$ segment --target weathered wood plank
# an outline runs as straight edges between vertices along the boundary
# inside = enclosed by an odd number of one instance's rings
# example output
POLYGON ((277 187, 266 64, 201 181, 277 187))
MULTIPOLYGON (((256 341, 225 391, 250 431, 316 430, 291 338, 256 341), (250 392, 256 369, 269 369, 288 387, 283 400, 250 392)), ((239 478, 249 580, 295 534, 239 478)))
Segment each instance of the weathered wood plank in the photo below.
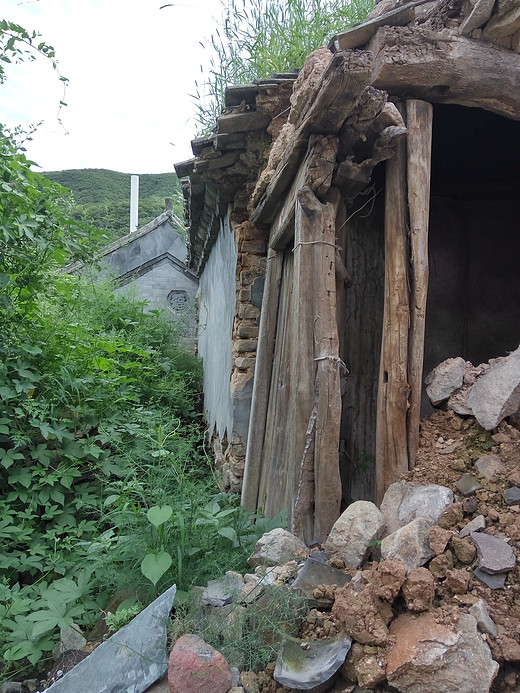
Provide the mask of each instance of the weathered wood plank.
POLYGON ((520 55, 508 50, 498 48, 489 44, 450 34, 443 34, 418 27, 381 27, 376 33, 369 45, 369 49, 374 53, 374 86, 394 94, 426 100, 430 102, 453 103, 464 106, 479 107, 515 119, 520 119, 520 55))
POLYGON ((387 162, 385 198, 385 299, 377 409, 376 452, 376 503, 380 503, 388 486, 395 481, 398 475, 408 469, 407 437, 406 423, 409 391, 407 367, 408 363, 408 336, 410 319, 407 268, 408 264, 407 249, 406 178, 406 144, 401 140, 397 145, 395 156, 387 162))
POLYGON ((261 464, 267 419, 267 415, 273 367, 273 361, 283 261, 283 252, 269 251, 267 259, 267 267, 264 293, 260 318, 259 335, 255 369, 259 376, 254 381, 246 458, 241 502, 242 506, 252 511, 257 510, 261 472, 261 464))
POLYGON ((432 125, 433 111, 432 105, 424 101, 410 100, 406 102, 408 135, 407 146, 407 171, 411 268, 411 282, 409 356, 408 377, 410 388, 410 405, 407 422, 408 434, 408 456, 410 467, 414 465, 419 442, 419 433, 424 352, 424 340, 429 272, 428 255, 428 236, 431 166, 432 125))
POLYGON ((294 211, 298 192, 304 185, 308 185, 323 200, 330 186, 335 165, 336 154, 338 145, 338 138, 332 137, 310 136, 309 147, 306 158, 300 167, 292 185, 281 207, 271 225, 270 239, 269 244, 271 248, 278 249, 284 248, 294 234, 294 211))

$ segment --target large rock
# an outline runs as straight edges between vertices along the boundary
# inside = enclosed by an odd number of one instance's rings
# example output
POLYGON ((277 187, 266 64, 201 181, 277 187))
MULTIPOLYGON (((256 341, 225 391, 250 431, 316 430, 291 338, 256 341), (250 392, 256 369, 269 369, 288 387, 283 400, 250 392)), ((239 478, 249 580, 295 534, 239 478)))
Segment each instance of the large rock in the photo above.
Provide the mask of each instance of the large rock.
POLYGON ((385 522, 383 515, 375 505, 368 501, 356 501, 346 509, 335 523, 324 545, 325 552, 331 556, 337 556, 342 559, 346 568, 350 569, 359 567, 367 557, 373 545, 374 541, 380 538, 385 522))
POLYGON ((427 517, 419 517, 383 539, 381 545, 381 555, 383 559, 397 558, 401 560, 406 566, 409 572, 423 565, 433 556, 430 545, 430 529, 434 523, 432 519, 427 517))
POLYGON ((505 541, 499 538, 493 537, 481 532, 473 532, 469 535, 477 548, 479 560, 479 569, 489 574, 498 574, 506 572, 515 567, 516 561, 515 555, 511 546, 505 541))
POLYGON ((487 371, 473 385, 468 395, 467 401, 474 415, 482 427, 487 430, 493 430, 506 417, 518 411, 520 406, 520 347, 507 356, 494 360, 487 371))
POLYGON ((47 689, 47 693, 117 693, 130 690, 134 693, 142 693, 164 674, 168 666, 168 658, 166 648, 166 629, 176 590, 175 584, 153 602, 127 625, 123 627, 61 678, 47 689))
POLYGON ((307 559, 309 552, 305 544, 295 536, 289 532, 281 528, 277 528, 264 534, 257 542, 253 553, 248 560, 249 566, 254 567, 259 565, 270 566, 275 566, 283 564, 294 559, 307 559))
POLYGON ((446 400, 458 389, 462 386, 467 363, 462 357, 458 357, 445 360, 429 373, 425 380, 426 388, 426 392, 434 407, 446 400))
POLYGON ((194 635, 184 635, 176 641, 171 651, 168 670, 168 679, 171 693, 223 693, 227 693, 232 685, 232 676, 230 667, 223 655, 205 642, 201 637, 194 635))
POLYGON ((498 672, 499 666, 492 658, 489 648, 478 633, 476 620, 470 614, 462 614, 458 621, 455 632, 444 626, 437 623, 430 612, 416 617, 409 614, 402 615, 391 624, 390 632, 395 638, 395 643, 389 650, 387 660, 387 681, 401 693, 470 693, 488 693, 492 682, 498 672))
POLYGON ((310 690, 329 680, 339 669, 345 660, 352 643, 351 639, 344 634, 340 634, 334 638, 311 641, 304 641, 294 638, 286 638, 279 654, 273 676, 274 680, 284 686, 301 690, 310 690))
POLYGON ((417 518, 427 516, 433 520, 432 525, 438 520, 447 508, 452 504, 454 499, 453 492, 446 487, 434 484, 420 485, 415 485, 409 482, 398 481, 392 484, 386 492, 381 505, 381 509, 386 525, 385 534, 390 534, 417 518))
POLYGON ((332 613, 338 625, 351 637, 359 643, 371 645, 383 645, 388 642, 389 634, 387 625, 393 614, 390 605, 376 596, 371 584, 357 584, 353 582, 337 591, 332 613))

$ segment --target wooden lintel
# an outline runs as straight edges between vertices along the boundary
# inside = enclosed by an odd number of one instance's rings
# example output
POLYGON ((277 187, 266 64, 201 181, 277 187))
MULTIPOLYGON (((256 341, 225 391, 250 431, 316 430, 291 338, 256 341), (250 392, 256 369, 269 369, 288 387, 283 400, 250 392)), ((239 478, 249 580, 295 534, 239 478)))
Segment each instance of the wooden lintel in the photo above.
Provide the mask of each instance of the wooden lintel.
POLYGON ((408 286, 406 171, 406 143, 402 140, 397 143, 395 155, 387 162, 385 197, 385 285, 383 325, 377 407, 376 438, 376 504, 380 503, 388 486, 396 480, 399 474, 408 470, 407 434, 408 386, 408 341, 410 316, 408 286))
POLYGON ((372 55, 366 51, 346 51, 335 54, 323 73, 314 96, 310 101, 310 106, 297 124, 291 143, 279 164, 273 177, 266 190, 252 211, 251 220, 257 224, 266 224, 271 222, 283 196, 291 185, 307 149, 309 137, 314 134, 336 135, 345 120, 354 108, 359 97, 372 79, 372 55))
POLYGON ((513 119, 520 119, 520 55, 506 49, 501 49, 488 43, 450 34, 444 34, 419 27, 381 27, 368 45, 374 56, 374 75, 373 86, 387 91, 392 94, 421 99, 434 103, 454 103, 462 106, 479 107, 513 119))
POLYGON ((297 196, 300 189, 306 185, 321 199, 324 198, 330 186, 334 170, 338 143, 338 139, 334 137, 328 137, 312 136, 306 158, 301 165, 283 204, 278 212, 271 225, 270 239, 269 244, 272 249, 283 249, 294 234, 294 212, 297 196))
POLYGON ((259 375, 254 380, 247 449, 241 500, 242 506, 251 511, 257 510, 260 484, 262 453, 270 391, 275 339, 283 261, 283 253, 270 250, 268 254, 265 286, 260 319, 259 337, 255 368, 255 372, 259 375))
POLYGON ((428 236, 431 166, 432 127, 433 111, 432 105, 424 101, 410 100, 406 102, 408 136, 407 141, 407 176, 410 240, 411 282, 409 355, 408 378, 410 386, 410 408, 408 412, 408 447, 409 465, 414 466, 419 442, 419 435, 426 312, 429 273, 428 254, 428 236))

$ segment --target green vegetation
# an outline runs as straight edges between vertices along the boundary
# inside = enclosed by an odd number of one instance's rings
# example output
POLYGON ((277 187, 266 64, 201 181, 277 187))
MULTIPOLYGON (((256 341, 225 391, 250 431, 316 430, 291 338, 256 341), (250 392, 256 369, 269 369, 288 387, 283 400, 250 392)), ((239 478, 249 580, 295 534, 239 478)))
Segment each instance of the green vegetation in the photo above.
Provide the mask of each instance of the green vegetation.
POLYGON ((195 83, 196 118, 201 135, 211 131, 223 108, 225 87, 229 85, 250 83, 252 80, 301 68, 307 55, 320 46, 327 44, 334 34, 344 31, 353 24, 364 20, 373 7, 375 0, 222 0, 223 11, 218 28, 207 42, 209 57, 209 66, 207 70, 201 67, 204 77, 201 84, 195 83))
MULTIPOLYGON (((130 175, 104 169, 75 169, 69 170, 44 172, 46 177, 70 190, 72 194, 68 204, 68 214, 77 221, 86 221, 94 227, 103 231, 102 243, 109 243, 127 234, 129 230, 130 208, 130 175)), ((139 176, 139 216, 138 225, 143 226, 164 212, 166 196, 172 198, 174 212, 179 219, 183 219, 183 210, 182 195, 179 181, 175 172, 158 174, 143 174, 139 176)))

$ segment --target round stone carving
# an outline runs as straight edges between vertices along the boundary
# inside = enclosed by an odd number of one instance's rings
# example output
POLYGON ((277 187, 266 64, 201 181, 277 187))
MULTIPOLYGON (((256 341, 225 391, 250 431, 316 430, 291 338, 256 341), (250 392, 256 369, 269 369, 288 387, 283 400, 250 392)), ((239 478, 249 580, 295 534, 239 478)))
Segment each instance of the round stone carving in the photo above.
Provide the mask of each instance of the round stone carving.
POLYGON ((167 298, 168 303, 170 310, 175 313, 183 313, 187 311, 189 303, 189 298, 187 292, 183 290, 172 290, 169 294, 167 298))

